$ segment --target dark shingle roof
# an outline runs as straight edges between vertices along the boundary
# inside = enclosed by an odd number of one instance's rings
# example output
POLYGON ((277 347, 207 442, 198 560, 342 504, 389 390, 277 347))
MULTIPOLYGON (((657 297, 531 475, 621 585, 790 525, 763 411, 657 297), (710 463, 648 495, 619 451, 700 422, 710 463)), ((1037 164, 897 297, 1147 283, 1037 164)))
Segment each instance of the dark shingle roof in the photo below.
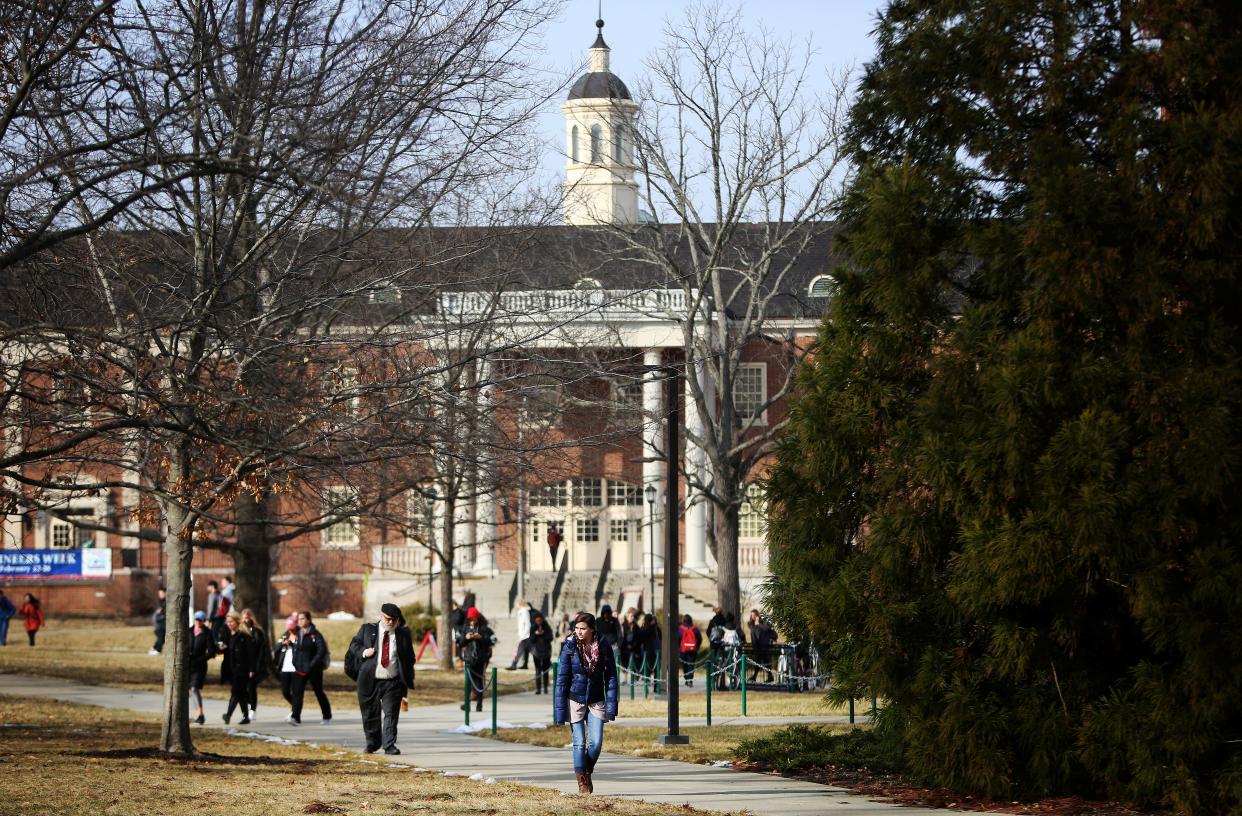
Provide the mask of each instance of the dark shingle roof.
POLYGON ((567 100, 590 99, 613 99, 632 100, 631 94, 622 80, 611 72, 590 72, 579 78, 570 89, 567 100))

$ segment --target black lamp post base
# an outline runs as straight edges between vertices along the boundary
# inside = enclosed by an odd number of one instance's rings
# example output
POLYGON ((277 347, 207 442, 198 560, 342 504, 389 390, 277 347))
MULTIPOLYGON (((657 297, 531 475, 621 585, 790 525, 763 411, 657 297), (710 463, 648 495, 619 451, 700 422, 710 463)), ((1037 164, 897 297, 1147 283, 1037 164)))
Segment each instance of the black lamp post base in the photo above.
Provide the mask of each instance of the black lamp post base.
POLYGON ((689 744, 690 740, 688 735, 682 734, 666 734, 658 737, 657 744, 664 745, 684 745, 689 744))

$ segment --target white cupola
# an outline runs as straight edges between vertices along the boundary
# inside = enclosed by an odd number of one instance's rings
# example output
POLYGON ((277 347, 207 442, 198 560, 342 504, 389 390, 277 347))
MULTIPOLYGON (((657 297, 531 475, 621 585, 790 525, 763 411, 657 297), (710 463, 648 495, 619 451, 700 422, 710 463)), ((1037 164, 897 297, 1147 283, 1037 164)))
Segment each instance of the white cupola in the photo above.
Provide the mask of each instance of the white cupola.
POLYGON ((631 124, 638 109, 625 85, 609 68, 609 48, 602 37, 603 19, 595 21, 599 32, 589 52, 589 71, 574 83, 562 108, 566 123, 566 175, 563 198, 565 224, 577 225, 637 223, 638 214, 638 189, 634 179, 633 143, 630 138, 631 124))

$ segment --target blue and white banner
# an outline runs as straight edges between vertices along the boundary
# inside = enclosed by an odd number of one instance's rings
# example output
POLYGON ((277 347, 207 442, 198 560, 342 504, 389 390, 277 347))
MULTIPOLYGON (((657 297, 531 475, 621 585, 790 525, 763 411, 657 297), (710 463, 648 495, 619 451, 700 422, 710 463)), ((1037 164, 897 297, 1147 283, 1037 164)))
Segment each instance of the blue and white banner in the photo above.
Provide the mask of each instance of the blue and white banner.
POLYGON ((110 548, 92 548, 88 549, 46 550, 0 550, 0 580, 97 580, 110 578, 112 571, 112 554, 110 548))

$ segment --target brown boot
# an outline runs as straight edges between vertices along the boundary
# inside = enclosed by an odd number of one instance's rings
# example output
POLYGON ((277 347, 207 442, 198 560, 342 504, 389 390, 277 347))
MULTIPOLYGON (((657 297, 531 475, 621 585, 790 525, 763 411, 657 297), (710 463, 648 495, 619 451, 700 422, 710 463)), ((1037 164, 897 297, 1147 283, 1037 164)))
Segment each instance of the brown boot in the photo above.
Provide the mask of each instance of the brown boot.
POLYGON ((593 790, 592 773, 588 772, 584 774, 585 777, 586 793, 593 794, 593 790))
POLYGON ((581 794, 586 794, 590 792, 589 774, 579 772, 575 774, 578 786, 578 792, 581 794))

